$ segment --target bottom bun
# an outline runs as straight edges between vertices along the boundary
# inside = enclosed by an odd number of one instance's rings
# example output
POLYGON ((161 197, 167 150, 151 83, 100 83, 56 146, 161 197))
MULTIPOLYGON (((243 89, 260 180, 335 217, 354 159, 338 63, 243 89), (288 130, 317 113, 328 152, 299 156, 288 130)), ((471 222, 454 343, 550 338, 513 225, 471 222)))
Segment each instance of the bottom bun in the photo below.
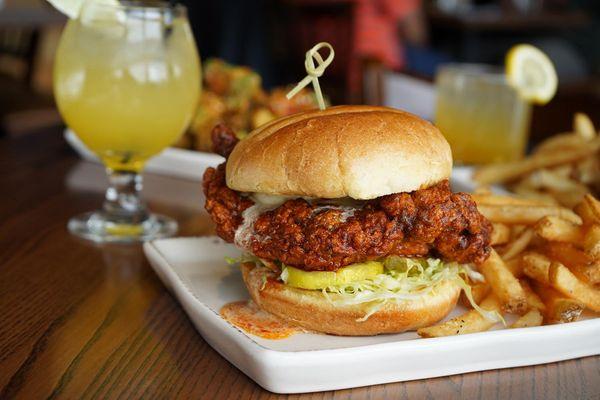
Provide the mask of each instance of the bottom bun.
MULTIPOLYGON (((369 304, 347 305, 335 305, 326 299, 321 292, 296 288, 281 283, 273 271, 263 266, 257 266, 253 263, 242 263, 243 279, 254 302, 262 309, 268 312, 306 329, 330 334, 348 336, 362 336, 402 332, 432 325, 447 316, 455 306, 460 293, 460 287, 450 281, 442 282, 434 292, 414 299, 391 302, 385 304, 365 321, 356 321, 365 316, 369 308, 369 304)), ((335 299, 336 294, 330 294, 331 298, 335 299)))

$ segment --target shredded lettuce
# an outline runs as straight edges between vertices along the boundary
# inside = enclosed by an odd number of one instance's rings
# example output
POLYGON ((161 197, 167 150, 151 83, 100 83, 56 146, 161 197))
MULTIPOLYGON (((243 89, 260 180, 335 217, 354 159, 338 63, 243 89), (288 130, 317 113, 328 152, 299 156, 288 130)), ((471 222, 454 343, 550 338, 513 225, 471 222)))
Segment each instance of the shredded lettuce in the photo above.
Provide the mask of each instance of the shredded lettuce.
POLYGON ((471 281, 478 282, 485 282, 485 279, 483 275, 475 270, 472 265, 473 264, 463 264, 464 269, 466 274, 471 281))
MULTIPOLYGON (((223 257, 228 265, 232 265, 241 264, 247 262, 252 262, 259 266, 264 265, 263 261, 259 258, 249 253, 243 253, 240 257, 236 258, 230 257, 223 257)), ((260 290, 264 289, 267 283, 267 276, 263 274, 262 278, 262 282, 260 290)))
MULTIPOLYGON (((370 303, 367 313, 357 321, 365 321, 387 303, 393 301, 414 299, 435 292, 439 285, 450 280, 462 288, 474 309, 490 320, 500 321, 501 317, 498 313, 485 310, 479 307, 473 300, 470 287, 464 280, 468 277, 474 280, 483 280, 482 276, 470 267, 456 263, 445 263, 441 260, 432 258, 408 258, 396 256, 390 256, 383 260, 385 272, 374 277, 355 282, 336 285, 322 289, 323 296, 334 305, 352 305, 370 303)), ((284 264, 282 268, 281 280, 286 284, 288 275, 287 268, 284 264)))
POLYGON ((287 267, 284 266, 281 273, 280 278, 284 283, 287 283, 288 281, 289 276, 289 272, 287 268, 287 267))
POLYGON ((224 257, 225 260, 228 265, 234 265, 242 262, 241 260, 241 256, 240 258, 236 258, 225 256, 227 257, 224 257))
POLYGON ((227 264, 232 265, 239 264, 247 262, 252 262, 256 263, 260 265, 262 264, 261 260, 257 257, 251 254, 247 253, 243 253, 240 257, 236 258, 230 257, 224 257, 225 260, 227 264))

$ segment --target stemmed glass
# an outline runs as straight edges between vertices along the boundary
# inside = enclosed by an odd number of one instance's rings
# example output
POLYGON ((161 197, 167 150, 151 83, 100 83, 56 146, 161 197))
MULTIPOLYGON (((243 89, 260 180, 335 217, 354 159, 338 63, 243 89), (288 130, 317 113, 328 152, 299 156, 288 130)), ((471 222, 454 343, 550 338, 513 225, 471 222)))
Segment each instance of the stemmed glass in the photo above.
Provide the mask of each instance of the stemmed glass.
POLYGON ((100 157, 106 168, 110 183, 102 209, 74 217, 68 223, 69 230, 76 235, 99 242, 121 242, 140 241, 172 235, 177 231, 177 222, 167 217, 150 213, 140 198, 142 183, 141 172, 147 160, 177 140, 189 124, 196 106, 200 88, 200 67, 199 58, 184 7, 161 2, 143 3, 116 2, 111 3, 88 1, 83 4, 78 18, 69 21, 62 35, 56 57, 54 73, 54 93, 60 112, 67 124, 90 150, 100 157))

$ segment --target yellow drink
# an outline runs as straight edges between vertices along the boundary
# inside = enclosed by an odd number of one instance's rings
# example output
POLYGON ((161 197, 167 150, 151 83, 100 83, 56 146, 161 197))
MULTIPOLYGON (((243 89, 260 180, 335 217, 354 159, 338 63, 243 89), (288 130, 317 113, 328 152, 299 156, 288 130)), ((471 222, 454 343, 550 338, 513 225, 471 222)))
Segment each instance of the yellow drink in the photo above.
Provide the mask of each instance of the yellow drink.
POLYGON ((141 3, 90 0, 83 3, 76 19, 71 19, 64 30, 56 56, 54 75, 55 97, 64 120, 87 146, 99 156, 107 167, 109 186, 102 209, 73 217, 69 220, 68 230, 77 236, 98 242, 124 242, 143 241, 174 235, 177 230, 177 222, 171 218, 149 212, 141 198, 142 178, 140 174, 146 161, 177 140, 189 123, 194 112, 200 88, 200 64, 194 41, 187 19, 185 7, 164 2, 141 3))
POLYGON ((140 172, 146 160, 176 141, 186 128, 193 114, 199 93, 200 69, 196 50, 187 20, 182 17, 176 17, 166 25, 160 14, 153 18, 136 18, 135 9, 124 23, 117 13, 104 15, 97 13, 90 19, 84 14, 78 19, 69 21, 63 33, 56 57, 54 76, 55 96, 61 113, 67 124, 87 146, 99 156, 109 169, 140 172))
POLYGON ((435 122, 450 144, 453 152, 454 160, 460 163, 478 164, 511 161, 522 157, 527 143, 531 109, 530 104, 520 98, 515 90, 508 85, 502 73, 495 73, 482 66, 464 65, 453 65, 442 68, 436 76, 437 94, 437 102, 435 122))

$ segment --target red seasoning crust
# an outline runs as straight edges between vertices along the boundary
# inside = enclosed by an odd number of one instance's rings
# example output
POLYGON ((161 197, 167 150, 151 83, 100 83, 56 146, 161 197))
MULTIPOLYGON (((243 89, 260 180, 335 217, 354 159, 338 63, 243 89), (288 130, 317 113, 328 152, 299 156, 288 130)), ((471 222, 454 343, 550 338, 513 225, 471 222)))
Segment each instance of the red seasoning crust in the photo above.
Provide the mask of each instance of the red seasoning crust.
POLYGON ((228 188, 225 183, 225 163, 218 165, 217 169, 211 168, 207 168, 203 176, 203 190, 206 197, 205 208, 211 216, 216 225, 216 233, 222 238, 228 242, 233 242, 236 229, 243 222, 242 213, 245 209, 253 205, 253 201, 240 195, 240 193, 228 188))
MULTIPOLYGON (((251 242, 251 250, 254 255, 272 261, 279 261, 308 271, 335 270, 346 265, 390 255, 413 256, 432 256, 462 263, 481 263, 489 256, 491 225, 478 211, 474 202, 467 193, 452 193, 447 180, 426 189, 383 196, 367 202, 346 219, 341 209, 328 209, 317 211, 315 206, 302 199, 290 200, 273 210, 263 213, 254 224, 255 236, 251 242)), ((210 168, 205 172, 203 185, 206 198, 206 208, 217 225, 217 233, 226 241, 233 242, 235 231, 242 222, 241 212, 255 203, 240 193, 225 187, 225 164, 215 169, 210 168)))

